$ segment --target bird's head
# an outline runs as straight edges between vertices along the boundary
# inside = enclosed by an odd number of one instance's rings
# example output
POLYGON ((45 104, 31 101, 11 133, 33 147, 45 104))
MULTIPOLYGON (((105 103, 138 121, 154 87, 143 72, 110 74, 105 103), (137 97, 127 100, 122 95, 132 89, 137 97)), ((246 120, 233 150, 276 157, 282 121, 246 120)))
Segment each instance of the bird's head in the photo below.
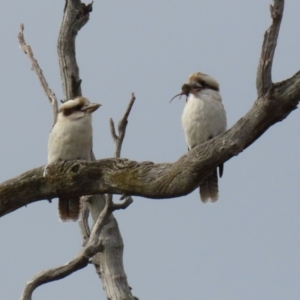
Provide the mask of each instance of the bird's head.
POLYGON ((190 75, 188 79, 188 82, 182 85, 181 89, 182 91, 171 99, 170 102, 175 98, 179 96, 180 99, 184 94, 187 98, 190 93, 191 93, 195 95, 197 93, 204 89, 211 89, 217 91, 219 91, 219 85, 217 81, 212 77, 206 74, 199 72, 190 75))
POLYGON ((196 73, 194 73, 189 76, 187 85, 191 86, 190 87, 190 92, 194 89, 198 90, 199 88, 197 85, 202 87, 199 89, 212 89, 212 90, 219 91, 219 84, 214 78, 209 75, 199 72, 196 73))
POLYGON ((83 97, 78 97, 74 99, 72 99, 67 101, 62 104, 59 111, 59 115, 61 115, 61 117, 65 117, 72 120, 78 119, 82 118, 86 116, 89 116, 101 106, 101 104, 95 103, 90 103, 90 102, 87 98, 83 97))

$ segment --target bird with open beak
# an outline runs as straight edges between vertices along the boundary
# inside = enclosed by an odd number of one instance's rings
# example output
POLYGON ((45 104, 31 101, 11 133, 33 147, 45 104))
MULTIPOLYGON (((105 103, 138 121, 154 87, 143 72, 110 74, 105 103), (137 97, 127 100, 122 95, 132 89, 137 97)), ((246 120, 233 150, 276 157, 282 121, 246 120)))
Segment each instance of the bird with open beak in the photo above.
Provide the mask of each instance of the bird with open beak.
MULTIPOLYGON (((102 105, 97 103, 91 103, 87 98, 81 97, 76 98, 65 102, 60 107, 56 123, 55 124, 51 131, 48 142, 48 164, 61 161, 76 160, 91 160, 92 138, 92 114, 102 105)), ((71 220, 75 221, 78 219, 80 212, 80 197, 70 197, 64 196, 58 198, 58 213, 61 220, 66 221, 71 220)))
MULTIPOLYGON (((218 83, 214 78, 206 74, 198 72, 190 75, 187 82, 182 87, 182 92, 171 99, 171 102, 175 97, 184 95, 187 97, 181 120, 188 148, 190 150, 194 147, 211 139, 225 131, 227 126, 226 113, 223 106, 218 83)), ((213 202, 217 201, 219 196, 218 183, 218 177, 217 170, 214 170, 211 174, 204 179, 200 184, 200 194, 201 200, 205 203, 209 201, 213 202)), ((219 175, 222 176, 223 172, 223 163, 219 167, 219 175)))

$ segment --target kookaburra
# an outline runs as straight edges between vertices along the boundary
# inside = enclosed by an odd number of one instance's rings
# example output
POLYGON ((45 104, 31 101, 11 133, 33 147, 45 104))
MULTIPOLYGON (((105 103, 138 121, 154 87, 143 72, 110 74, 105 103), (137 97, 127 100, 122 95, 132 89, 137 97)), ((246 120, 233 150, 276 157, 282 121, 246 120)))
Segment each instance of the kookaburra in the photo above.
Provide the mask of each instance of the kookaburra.
MULTIPOLYGON (((182 93, 178 95, 186 95, 187 99, 181 119, 186 141, 189 149, 190 150, 194 147, 211 139, 225 131, 227 126, 226 113, 224 109, 219 91, 219 84, 215 79, 208 75, 198 72, 190 75, 187 83, 182 86, 182 93)), ((200 184, 200 194, 201 200, 205 203, 209 201, 214 202, 218 200, 218 179, 217 170, 214 170, 213 173, 206 177, 200 184)), ((219 175, 222 176, 223 170, 223 164, 219 166, 219 175)))
MULTIPOLYGON (((51 131, 48 143, 48 164, 61 161, 76 160, 91 160, 90 154, 92 147, 92 121, 91 114, 99 108, 100 104, 94 103, 90 103, 88 99, 83 97, 78 97, 72 100, 69 100, 62 104, 59 110, 57 120, 51 131)), ((58 212, 59 216, 62 221, 72 220, 75 221, 78 219, 80 211, 80 197, 59 197, 58 208, 58 212)))

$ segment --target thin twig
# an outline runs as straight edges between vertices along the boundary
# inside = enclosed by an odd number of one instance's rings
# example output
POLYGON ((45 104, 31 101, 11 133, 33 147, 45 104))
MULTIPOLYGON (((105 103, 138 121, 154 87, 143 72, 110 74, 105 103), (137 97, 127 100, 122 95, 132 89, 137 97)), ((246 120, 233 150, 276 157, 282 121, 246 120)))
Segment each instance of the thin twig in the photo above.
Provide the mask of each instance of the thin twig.
POLYGON ((18 35, 19 43, 19 44, 21 48, 28 57, 30 60, 32 64, 32 68, 35 72, 37 75, 45 93, 49 100, 52 106, 53 116, 53 126, 55 123, 57 118, 58 110, 58 104, 57 99, 54 93, 49 87, 47 82, 43 74, 43 72, 34 56, 30 46, 26 44, 24 36, 24 26, 22 23, 20 26, 20 31, 18 35))
POLYGON ((136 99, 134 93, 132 93, 131 98, 124 114, 121 120, 119 121, 118 126, 118 136, 116 133, 113 119, 111 117, 110 120, 110 129, 112 138, 115 144, 115 148, 114 157, 116 158, 120 158, 122 145, 125 136, 127 124, 128 124, 128 118, 131 111, 133 105, 136 99))
POLYGON ((113 141, 115 142, 113 143, 116 143, 118 139, 118 137, 115 131, 115 127, 114 122, 112 118, 110 118, 110 129, 113 141))
POLYGON ((22 294, 21 300, 31 300, 33 291, 38 287, 49 282, 50 282, 64 278, 70 275, 74 272, 85 267, 89 264, 90 258, 94 256, 97 253, 103 250, 103 246, 100 237, 101 232, 103 228, 106 224, 109 216, 114 210, 123 209, 127 208, 132 202, 130 199, 126 199, 123 203, 115 204, 107 197, 105 206, 98 218, 91 232, 89 240, 85 247, 84 247, 76 257, 62 266, 44 271, 43 271, 27 282, 22 294))
POLYGON ((123 117, 119 122, 118 127, 119 132, 122 131, 123 128, 126 129, 127 121, 128 123, 128 118, 130 113, 135 100, 136 99, 134 93, 132 93, 131 96, 131 98, 126 110, 123 117))
MULTIPOLYGON (((116 158, 120 158, 122 146, 126 131, 126 129, 128 122, 128 118, 131 111, 133 105, 136 99, 134 93, 131 93, 131 98, 124 114, 121 120, 119 121, 118 126, 118 131, 119 135, 117 135, 115 129, 114 122, 112 118, 110 118, 110 127, 111 135, 115 145, 114 157, 116 158)), ((126 195, 122 195, 120 199, 120 200, 124 200, 125 198, 125 201, 129 200, 133 203, 133 200, 131 196, 126 195)), ((112 196, 113 195, 109 194, 105 197, 110 197, 112 200, 112 196)))

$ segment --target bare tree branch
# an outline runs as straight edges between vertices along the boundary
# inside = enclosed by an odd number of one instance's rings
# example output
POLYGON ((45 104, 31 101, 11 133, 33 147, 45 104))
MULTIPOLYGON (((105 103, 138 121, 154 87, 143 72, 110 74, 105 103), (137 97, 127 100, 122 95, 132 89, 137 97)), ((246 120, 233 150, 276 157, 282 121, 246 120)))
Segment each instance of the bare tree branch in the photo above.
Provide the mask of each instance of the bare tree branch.
POLYGON ((290 78, 281 82, 277 83, 274 84, 274 88, 275 98, 282 99, 282 101, 286 101, 291 103, 293 106, 299 97, 300 91, 300 71, 299 71, 296 73, 290 78))
MULTIPOLYGON (((82 163, 74 162, 52 165, 52 172, 56 176, 42 177, 42 167, 29 171, 0 185, 0 217, 23 206, 39 200, 52 198, 58 195, 63 195, 65 190, 76 195, 112 193, 128 195, 137 195, 152 198, 162 198, 177 197, 191 192, 199 181, 199 176, 204 177, 218 165, 243 151, 265 132, 271 126, 287 117, 298 105, 300 97, 300 71, 288 79, 270 86, 267 90, 263 89, 250 111, 229 130, 223 134, 195 148, 176 162, 172 164, 154 164, 149 162, 139 163, 127 160, 111 159, 82 163), (79 187, 78 183, 83 180, 86 184, 79 187)), ((269 45, 276 45, 278 34, 269 36, 268 43, 264 43, 262 53, 268 53, 269 45)), ((261 58, 258 75, 258 83, 260 78, 268 78, 269 69, 263 67, 261 58)))
MULTIPOLYGON (((116 134, 115 129, 114 122, 112 118, 110 118, 110 127, 111 135, 115 145, 114 157, 116 158, 120 158, 122 146, 126 131, 126 129, 128 122, 128 118, 136 98, 135 97, 134 93, 132 93, 130 101, 124 114, 118 125, 118 131, 119 135, 116 134)), ((131 201, 133 201, 131 197, 131 196, 126 195, 122 195, 121 199, 119 200, 127 199, 131 199, 131 201)), ((107 194, 106 196, 111 198, 112 200, 112 194, 107 194)))
MULTIPOLYGON (((116 140, 117 142, 118 137, 115 131, 115 127, 114 122, 112 118, 110 118, 110 130, 112 137, 112 138, 115 144, 116 140)), ((115 156, 117 154, 114 154, 114 158, 115 156)))
POLYGON ((265 95, 267 91, 271 89, 272 85, 272 74, 271 74, 274 55, 280 28, 284 7, 284 0, 273 0, 274 4, 270 6, 271 17, 273 21, 271 26, 265 33, 264 38, 261 55, 258 68, 257 75, 257 79, 256 81, 258 97, 265 95))
MULTIPOLYGON (((109 299, 137 299, 132 295, 131 290, 127 282, 127 276, 126 276, 123 264, 123 252, 124 246, 122 238, 119 232, 117 222, 111 214, 109 223, 104 228, 101 235, 104 245, 104 251, 95 255, 92 259, 94 265, 97 273, 102 280, 104 289, 109 299), (116 285, 119 289, 115 289, 116 285), (116 267, 111 267, 115 265, 116 267)), ((120 155, 122 143, 124 138, 127 124, 127 119, 135 98, 132 93, 132 97, 123 117, 119 124, 124 123, 123 127, 119 126, 123 133, 124 133, 122 139, 116 135, 114 125, 112 118, 110 120, 110 127, 115 147, 115 155, 120 155)), ((103 202, 102 195, 98 195, 90 200, 90 204, 93 218, 94 220, 102 209, 101 204, 103 202)), ((106 201, 112 201, 113 197, 112 194, 106 194, 105 197, 106 201)), ((126 201, 133 202, 132 198, 130 197, 126 197, 126 201)), ((93 161, 95 159, 93 152, 92 154, 93 161)))
MULTIPOLYGON (((59 59, 60 69, 64 92, 66 100, 81 96, 81 80, 79 74, 79 70, 76 59, 75 46, 75 38, 81 28, 85 25, 89 18, 89 14, 92 10, 92 3, 87 5, 78 0, 67 0, 65 6, 63 19, 58 39, 57 47, 59 59)), ((101 235, 103 242, 104 249, 102 253, 98 253, 93 257, 92 261, 101 280, 108 299, 134 299, 129 288, 123 265, 123 241, 118 226, 117 222, 111 213, 108 224, 104 228, 101 235)), ((105 204, 104 195, 97 194, 89 198, 87 203, 94 221, 96 221, 105 204)), ((87 226, 87 219, 85 214, 80 225, 84 240, 88 233, 84 226, 87 226)), ((96 160, 93 152, 91 150, 91 159, 96 160)))
POLYGON ((182 196, 194 190, 199 182, 204 177, 221 163, 226 161, 243 151, 265 132, 271 126, 287 117, 297 107, 300 97, 300 71, 293 76, 281 82, 277 83, 254 103, 250 111, 226 132, 207 142, 194 148, 173 164, 156 164, 149 162, 140 163, 123 159, 106 159, 93 162, 78 162, 74 161, 50 166, 47 178, 42 177, 43 167, 29 171, 0 185, 0 217, 30 203, 44 199, 50 199, 63 194, 67 191, 76 195, 113 193, 113 194, 136 195, 156 199, 182 196), (79 182, 85 182, 79 186, 79 182))
POLYGON ((80 227, 83 240, 83 245, 81 246, 85 246, 87 243, 90 237, 90 228, 88 223, 89 213, 89 208, 87 203, 92 196, 84 196, 80 198, 81 203, 81 207, 79 223, 79 227, 80 227))
POLYGON ((19 44, 21 48, 28 57, 30 60, 32 64, 32 68, 35 72, 37 75, 45 93, 49 100, 52 106, 53 114, 53 118, 54 120, 53 125, 55 124, 58 112, 58 105, 56 97, 53 91, 50 89, 41 69, 37 61, 34 57, 33 53, 30 46, 26 44, 24 36, 24 25, 22 24, 21 23, 19 35, 18 33, 19 44))
POLYGON ((79 0, 67 0, 64 11, 63 19, 58 39, 57 48, 61 75, 64 94, 65 94, 66 100, 73 99, 78 96, 82 96, 81 89, 81 83, 82 81, 79 76, 79 69, 76 58, 75 43, 75 39, 80 29, 87 23, 89 19, 89 15, 92 10, 92 6, 93 2, 87 5, 83 3, 79 0))
MULTIPOLYGON (((123 252, 124 246, 117 222, 112 213, 109 217, 108 222, 104 227, 100 236, 103 244, 103 251, 94 255, 92 259, 96 272, 102 281, 104 291, 109 299, 122 299, 131 300, 135 299, 128 284, 123 264, 123 252)), ((97 220, 98 215, 103 209, 103 203, 105 203, 105 196, 98 194, 90 198, 89 204, 90 210, 93 220, 97 220)))
POLYGON ((100 235, 103 228, 107 222, 108 218, 113 211, 119 209, 125 209, 133 202, 128 199, 123 202, 119 204, 114 204, 109 198, 106 200, 106 204, 93 228, 88 242, 84 248, 80 252, 76 257, 64 265, 62 266, 44 271, 38 274, 27 283, 22 293, 21 300, 31 300, 33 291, 38 287, 44 284, 57 280, 64 278, 70 275, 74 272, 87 266, 89 262, 89 259, 97 253, 103 251, 103 245, 101 242, 100 235))
POLYGON ((115 144, 115 148, 114 157, 116 158, 120 158, 122 144, 125 136, 127 124, 128 122, 128 117, 129 115, 135 100, 136 99, 134 93, 132 93, 131 98, 131 99, 125 112, 123 118, 119 121, 118 128, 119 135, 116 135, 114 123, 112 118, 110 118, 110 129, 113 140, 115 144))
MULTIPOLYGON (((272 24, 265 34, 257 75, 257 87, 258 97, 250 111, 226 132, 207 142, 194 148, 174 163, 155 164, 151 162, 138 162, 115 158, 89 162, 75 161, 54 164, 49 166, 47 176, 43 177, 43 167, 37 168, 5 182, 0 185, 0 217, 30 203, 37 201, 67 194, 77 196, 98 194, 89 198, 91 213, 94 219, 98 219, 99 213, 104 208, 103 194, 135 195, 157 199, 161 199, 185 195, 198 187, 199 182, 221 163, 226 161, 239 154, 250 145, 268 129, 276 123, 286 118, 298 105, 300 98, 300 71, 287 80, 273 84, 271 75, 272 65, 284 7, 284 0, 275 0, 271 10, 272 24)), ((93 4, 86 5, 77 0, 67 0, 64 17, 58 43, 58 49, 65 96, 69 99, 81 95, 81 81, 75 55, 75 37, 79 30, 88 20, 93 4)), ((97 254, 92 257, 98 274, 103 278, 103 285, 108 298, 119 299, 115 296, 109 297, 109 286, 119 286, 121 281, 127 294, 126 299, 133 299, 131 292, 127 293, 128 287, 126 276, 122 264, 122 250, 118 251, 119 244, 123 245, 114 217, 110 213, 100 235, 94 234, 95 225, 88 241, 83 250, 91 244, 99 246, 102 240, 103 252, 99 252, 99 248, 95 250, 97 254), (113 259, 116 255, 121 265, 120 272, 110 265, 109 255, 113 259), (104 240, 103 236, 115 238, 113 243, 104 245, 104 240), (114 276, 108 275, 110 269, 116 274, 121 276, 122 281, 115 280, 114 276), (110 225, 115 231, 112 235, 110 225)), ((117 144, 124 138, 128 116, 134 101, 133 99, 119 125, 119 136, 115 133, 115 128, 112 118, 110 121, 111 131, 116 147, 115 156, 120 156, 121 148, 117 144)), ((107 195, 106 204, 111 202, 111 195, 107 195)), ((132 198, 127 198, 126 203, 130 202, 132 198)))
POLYGON ((198 187, 200 181, 206 177, 210 172, 220 164, 239 154, 256 140, 271 126, 287 117, 298 105, 300 98, 300 75, 298 71, 293 77, 280 83, 276 83, 272 89, 258 99, 248 113, 226 132, 194 148, 174 163, 155 164, 151 162, 137 162, 124 159, 105 159, 93 162, 84 162, 74 161, 49 165, 47 177, 42 177, 43 167, 29 171, 0 185, 0 217, 27 204, 40 200, 52 198, 67 192, 76 195, 112 193, 113 194, 134 195, 158 199, 176 197, 186 195, 198 187))

